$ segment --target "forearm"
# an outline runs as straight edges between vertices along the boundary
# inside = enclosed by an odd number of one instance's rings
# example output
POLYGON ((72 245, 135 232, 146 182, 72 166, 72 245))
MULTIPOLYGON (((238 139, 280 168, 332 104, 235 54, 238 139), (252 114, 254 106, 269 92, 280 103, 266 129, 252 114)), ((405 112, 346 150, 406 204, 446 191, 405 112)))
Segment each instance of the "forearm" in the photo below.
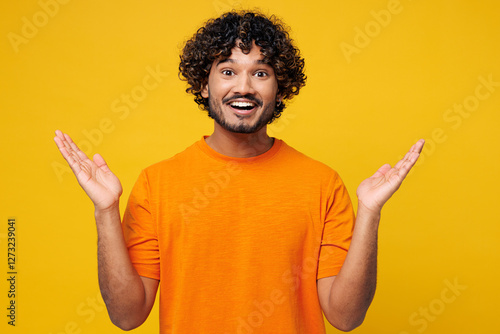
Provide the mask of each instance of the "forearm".
POLYGON ((341 270, 334 280, 330 290, 329 301, 330 316, 333 322, 340 323, 342 327, 348 330, 352 329, 358 326, 362 323, 375 294, 377 271, 377 249, 378 229, 380 218, 380 212, 373 212, 365 208, 362 203, 359 203, 357 216, 351 244, 345 261, 341 270))
POLYGON ((95 214, 98 237, 98 266, 99 284, 102 296, 106 304, 111 321, 120 328, 125 329, 132 329, 142 324, 149 314, 149 309, 146 308, 146 296, 144 286, 140 277, 131 262, 123 236, 118 205, 108 210, 96 210, 95 214))
POLYGON ((147 317, 153 305, 158 285, 157 280, 140 277, 131 262, 122 232, 120 215, 118 203, 122 192, 122 187, 120 181, 111 171, 102 157, 98 154, 94 155, 93 160, 89 159, 77 146, 68 135, 58 130, 54 139, 61 153, 71 168, 82 188, 93 202, 95 207, 95 215, 98 237, 98 271, 101 293, 106 304, 111 321, 122 329, 131 329, 140 325, 147 317))
POLYGON ((369 178, 363 181, 359 186, 356 193, 358 198, 358 213, 351 243, 346 259, 338 275, 318 280, 318 293, 321 305, 327 319, 337 328, 348 331, 353 329, 362 323, 375 293, 377 270, 377 249, 378 229, 382 207, 397 190, 410 170, 417 160, 424 144, 424 140, 419 140, 399 162, 392 167, 388 164, 384 164, 369 178))

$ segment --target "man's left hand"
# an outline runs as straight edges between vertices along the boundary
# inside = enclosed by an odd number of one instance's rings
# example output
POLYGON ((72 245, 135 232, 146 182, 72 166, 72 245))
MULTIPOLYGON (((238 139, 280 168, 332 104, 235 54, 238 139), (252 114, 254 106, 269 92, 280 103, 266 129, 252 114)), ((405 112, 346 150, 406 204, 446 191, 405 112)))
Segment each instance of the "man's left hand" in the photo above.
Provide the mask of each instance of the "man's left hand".
POLYGON ((369 178, 363 181, 359 186, 357 190, 357 194, 359 205, 372 212, 379 214, 383 206, 392 195, 396 192, 407 175, 416 162, 419 156, 425 142, 422 138, 411 147, 408 153, 392 168, 388 163, 379 168, 376 173, 369 178))

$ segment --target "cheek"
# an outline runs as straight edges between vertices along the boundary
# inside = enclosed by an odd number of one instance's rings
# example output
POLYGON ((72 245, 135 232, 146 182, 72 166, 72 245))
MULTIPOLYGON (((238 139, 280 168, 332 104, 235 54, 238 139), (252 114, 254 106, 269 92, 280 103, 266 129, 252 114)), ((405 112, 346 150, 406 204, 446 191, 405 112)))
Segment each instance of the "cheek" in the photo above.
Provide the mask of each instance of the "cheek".
POLYGON ((221 80, 222 81, 211 82, 209 85, 210 90, 210 94, 213 98, 220 99, 221 99, 227 96, 231 91, 231 85, 226 82, 221 80))
POLYGON ((263 97, 268 103, 273 103, 277 100, 277 96, 278 92, 276 87, 269 88, 268 86, 266 93, 263 97))
POLYGON ((277 82, 265 82, 260 85, 259 89, 265 99, 275 99, 277 95, 278 91, 278 86, 277 82))

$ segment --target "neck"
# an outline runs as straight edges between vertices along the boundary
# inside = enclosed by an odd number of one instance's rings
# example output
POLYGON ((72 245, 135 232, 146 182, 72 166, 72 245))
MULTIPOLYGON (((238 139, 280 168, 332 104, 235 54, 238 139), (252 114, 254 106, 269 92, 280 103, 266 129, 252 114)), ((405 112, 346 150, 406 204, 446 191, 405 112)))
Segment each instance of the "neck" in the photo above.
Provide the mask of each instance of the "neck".
POLYGON ((264 153, 270 149, 273 145, 274 139, 267 135, 267 127, 265 126, 255 133, 246 134, 242 133, 234 133, 226 130, 214 121, 214 132, 206 139, 206 143, 217 152, 226 156, 232 157, 245 158, 253 157, 264 153))

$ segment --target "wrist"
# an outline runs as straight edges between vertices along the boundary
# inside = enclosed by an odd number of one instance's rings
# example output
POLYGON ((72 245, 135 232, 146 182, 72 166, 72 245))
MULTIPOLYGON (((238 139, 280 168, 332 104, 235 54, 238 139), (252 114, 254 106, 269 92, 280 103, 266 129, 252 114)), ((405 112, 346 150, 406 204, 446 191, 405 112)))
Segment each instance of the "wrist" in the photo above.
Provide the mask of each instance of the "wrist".
POLYGON ((358 205, 356 219, 356 225, 371 226, 377 229, 380 221, 381 213, 381 209, 373 209, 369 208, 366 206, 360 201, 359 200, 358 205))
POLYGON ((95 206, 95 212, 94 210, 95 217, 96 219, 100 218, 109 217, 113 217, 117 215, 119 216, 119 202, 116 202, 109 206, 103 207, 95 206))
POLYGON ((376 217, 380 217, 381 215, 381 213, 382 207, 377 207, 373 208, 366 205, 360 200, 358 198, 358 206, 357 210, 358 214, 361 213, 364 215, 366 215, 376 217))

